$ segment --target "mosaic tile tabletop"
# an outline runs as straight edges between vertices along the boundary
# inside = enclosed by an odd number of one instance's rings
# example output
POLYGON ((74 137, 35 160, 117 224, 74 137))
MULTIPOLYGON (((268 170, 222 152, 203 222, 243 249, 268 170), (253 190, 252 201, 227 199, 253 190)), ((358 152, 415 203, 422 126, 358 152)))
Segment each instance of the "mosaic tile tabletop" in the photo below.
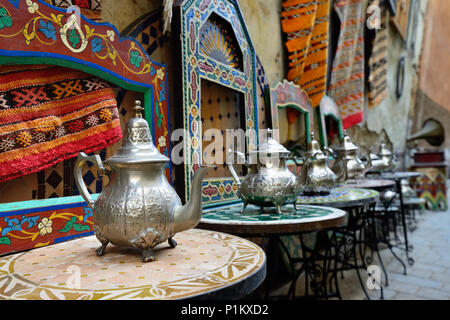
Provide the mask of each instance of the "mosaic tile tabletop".
POLYGON ((274 208, 266 208, 262 213, 259 207, 252 205, 248 205, 244 213, 241 213, 242 203, 205 210, 199 225, 200 228, 219 230, 223 232, 234 233, 257 233, 261 231, 265 232, 282 233, 305 231, 310 231, 321 225, 328 227, 338 226, 345 220, 346 212, 342 210, 330 207, 302 205, 297 206, 297 210, 291 205, 282 206, 282 215, 277 214, 274 208))
POLYGON ((367 189, 384 190, 388 188, 396 186, 395 185, 395 181, 391 180, 379 179, 363 179, 365 180, 355 181, 351 181, 353 182, 347 181, 347 182, 344 186, 347 188, 356 188, 367 189))
POLYGON ((342 207, 354 206, 363 205, 367 203, 374 202, 378 199, 379 195, 377 191, 369 189, 345 188, 336 188, 331 191, 329 195, 321 196, 301 196, 297 198, 297 203, 299 204, 320 205, 324 205, 341 208, 342 207))
POLYGON ((195 229, 176 234, 175 238, 179 245, 172 250, 166 242, 155 247, 156 261, 148 263, 142 263, 140 253, 132 249, 121 248, 112 245, 108 246, 105 256, 97 257, 94 250, 99 246, 98 240, 93 236, 62 243, 0 258, 0 299, 67 300, 82 299, 90 300, 135 299, 178 299, 195 297, 226 288, 251 278, 265 269, 265 254, 257 245, 247 240, 231 235, 206 230, 195 229))

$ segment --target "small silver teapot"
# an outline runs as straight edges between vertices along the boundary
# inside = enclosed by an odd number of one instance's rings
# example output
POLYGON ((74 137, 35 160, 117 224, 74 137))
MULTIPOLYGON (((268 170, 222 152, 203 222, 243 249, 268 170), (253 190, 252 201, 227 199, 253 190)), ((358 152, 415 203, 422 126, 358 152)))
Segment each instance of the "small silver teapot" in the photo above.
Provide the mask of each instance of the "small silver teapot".
POLYGON ((393 170, 395 165, 394 163, 394 159, 393 154, 387 147, 385 143, 380 144, 379 152, 375 155, 377 157, 371 156, 372 162, 372 166, 371 171, 376 171, 380 172, 385 171, 389 171, 393 170))
MULTIPOLYGON (((328 157, 321 149, 318 141, 314 139, 314 133, 311 133, 311 142, 308 144, 306 153, 304 155, 302 170, 299 179, 304 188, 303 194, 308 196, 321 195, 328 195, 333 188, 337 187, 340 181, 346 181, 346 170, 340 170, 337 176, 328 166, 328 157)), ((349 161, 345 157, 342 161, 349 161)))
MULTIPOLYGON (((344 169, 346 170, 346 179, 351 180, 364 180, 366 173, 370 170, 372 166, 372 161, 369 153, 367 159, 368 159, 367 163, 363 163, 363 161, 357 156, 357 152, 359 149, 351 140, 349 136, 345 133, 342 141, 339 146, 335 147, 331 150, 337 153, 337 157, 332 168, 335 173, 340 172, 344 169)), ((340 182, 345 183, 341 178, 340 182)))
POLYGON ((183 207, 179 197, 167 180, 164 171, 165 166, 170 160, 159 152, 153 143, 152 138, 147 121, 142 118, 140 102, 136 100, 135 117, 129 120, 127 124, 127 133, 122 146, 114 156, 105 161, 105 165, 109 166, 111 170, 105 169, 99 155, 89 156, 80 152, 75 167, 75 180, 78 188, 87 205, 93 209, 94 215, 94 232, 101 245, 96 251, 98 256, 104 255, 108 243, 120 246, 136 248, 142 250, 142 261, 147 262, 156 260, 152 249, 158 244, 168 240, 170 247, 174 248, 177 244, 173 237, 176 233, 193 228, 199 223, 202 214, 201 197, 201 189, 202 181, 210 167, 200 167, 194 175, 190 197, 189 201, 183 207), (97 166, 100 175, 107 175, 110 181, 94 203, 84 183, 82 176, 82 167, 88 160, 97 166))
MULTIPOLYGON (((301 193, 303 188, 296 176, 286 167, 286 159, 291 152, 271 137, 271 130, 268 129, 268 141, 260 145, 257 150, 249 152, 249 159, 253 160, 257 160, 256 165, 245 159, 245 155, 239 152, 236 152, 238 156, 244 160, 245 164, 250 172, 241 180, 235 170, 231 159, 227 159, 227 165, 231 174, 238 187, 238 194, 244 203, 241 213, 243 213, 248 204, 252 204, 260 207, 262 212, 264 207, 275 207, 278 214, 281 214, 281 206, 292 203, 296 209, 295 203, 297 198, 301 193)), ((233 155, 230 151, 229 157, 233 155)))

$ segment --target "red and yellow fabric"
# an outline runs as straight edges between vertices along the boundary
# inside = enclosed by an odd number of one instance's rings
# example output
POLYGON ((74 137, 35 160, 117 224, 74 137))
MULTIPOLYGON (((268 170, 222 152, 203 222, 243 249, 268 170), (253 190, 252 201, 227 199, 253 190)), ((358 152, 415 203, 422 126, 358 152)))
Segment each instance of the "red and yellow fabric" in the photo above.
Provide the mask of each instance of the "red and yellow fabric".
POLYGON ((367 0, 336 0, 334 8, 341 22, 339 39, 331 75, 331 79, 327 94, 335 101, 339 108, 344 130, 363 121, 364 103, 364 40, 365 12, 367 0))
POLYGON ((287 34, 287 40, 286 45, 289 55, 289 68, 287 79, 300 86, 306 93, 310 99, 313 107, 317 107, 325 93, 326 87, 327 62, 328 56, 328 39, 329 17, 329 0, 285 0, 282 4, 281 23, 283 32, 287 34))
MULTIPOLYGON (((368 107, 371 108, 378 106, 388 95, 387 80, 388 56, 388 23, 389 15, 388 10, 383 7, 381 14, 380 29, 376 31, 375 38, 373 42, 372 53, 369 62, 368 94, 368 107)), ((379 5, 379 0, 374 0, 373 4, 379 5)))
POLYGON ((102 149, 116 142, 122 138, 118 110, 114 92, 109 83, 100 79, 79 71, 60 67, 39 65, 28 66, 4 66, 0 68, 0 182, 2 182, 40 171, 66 159, 76 157, 79 152, 91 152, 102 149))

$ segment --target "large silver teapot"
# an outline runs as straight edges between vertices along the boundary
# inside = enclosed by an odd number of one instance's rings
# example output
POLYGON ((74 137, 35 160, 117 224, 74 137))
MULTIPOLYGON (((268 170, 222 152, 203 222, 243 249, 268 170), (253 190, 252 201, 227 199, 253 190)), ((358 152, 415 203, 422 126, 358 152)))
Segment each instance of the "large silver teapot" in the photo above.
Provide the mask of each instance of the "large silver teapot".
MULTIPOLYGON (((351 180, 364 180, 366 173, 370 170, 372 166, 372 161, 369 153, 368 156, 368 160, 366 164, 358 157, 357 152, 359 149, 351 140, 349 136, 345 134, 341 144, 331 150, 337 153, 337 157, 332 168, 333 172, 341 172, 344 168, 346 171, 346 179, 351 180)), ((340 182, 346 182, 341 180, 340 182)))
POLYGON ((242 211, 242 214, 249 203, 258 206, 263 210, 264 207, 275 207, 278 214, 281 214, 281 207, 286 204, 290 203, 295 204, 297 198, 302 192, 303 188, 295 174, 290 171, 286 165, 286 159, 290 155, 290 151, 285 148, 270 136, 272 130, 268 130, 269 136, 267 141, 259 146, 257 150, 249 152, 249 160, 245 159, 245 155, 236 151, 239 157, 244 158, 243 161, 249 170, 248 174, 241 180, 235 170, 231 159, 227 159, 227 165, 238 188, 238 194, 244 203, 242 211))
MULTIPOLYGON (((345 181, 347 172, 345 169, 341 169, 339 173, 335 174, 328 166, 328 157, 321 149, 318 141, 314 139, 314 134, 311 132, 311 142, 308 144, 306 153, 304 155, 302 170, 299 179, 304 188, 303 194, 310 196, 319 195, 328 195, 332 189, 338 186, 339 181, 345 181)), ((344 162, 348 161, 347 158, 343 158, 344 162)))
POLYGON ((172 249, 177 245, 173 237, 176 233, 193 228, 199 223, 202 214, 201 197, 201 187, 202 181, 209 168, 201 167, 194 175, 189 202, 183 206, 179 197, 167 180, 164 173, 165 166, 170 160, 159 152, 153 143, 147 121, 142 118, 140 102, 136 101, 136 116, 127 122, 127 133, 122 145, 117 154, 105 161, 105 165, 111 168, 106 170, 98 154, 90 157, 80 152, 75 168, 75 180, 81 195, 94 212, 94 232, 101 245, 96 251, 98 256, 104 255, 108 242, 118 246, 138 248, 142 251, 142 260, 146 262, 156 260, 152 249, 157 245, 167 240, 172 249), (82 179, 82 165, 88 161, 93 162, 98 168, 99 174, 108 176, 109 182, 94 203, 82 179))

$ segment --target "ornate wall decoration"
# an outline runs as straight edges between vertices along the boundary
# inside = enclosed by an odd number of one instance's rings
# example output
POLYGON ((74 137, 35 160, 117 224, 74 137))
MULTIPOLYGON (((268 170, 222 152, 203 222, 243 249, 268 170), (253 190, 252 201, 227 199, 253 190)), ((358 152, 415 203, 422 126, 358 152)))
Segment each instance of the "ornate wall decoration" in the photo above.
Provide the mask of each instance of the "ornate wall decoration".
POLYGON ((336 104, 333 99, 332 99, 326 95, 322 98, 318 112, 319 121, 318 124, 319 128, 320 140, 322 146, 328 146, 329 144, 328 138, 331 138, 337 135, 339 139, 343 139, 343 127, 338 106, 336 104))
MULTIPOLYGON (((304 91, 297 85, 284 79, 284 81, 279 83, 275 87, 270 89, 271 105, 272 128, 276 129, 280 129, 280 124, 279 113, 280 109, 284 109, 291 108, 303 114, 305 119, 305 133, 306 139, 305 143, 310 143, 310 134, 312 122, 312 106, 310 100, 304 91)), ((280 141, 280 137, 275 130, 274 134, 274 138, 280 141)))
MULTIPOLYGON (((5 15, 0 26, 0 64, 38 63, 53 64, 82 70, 107 80, 125 89, 144 93, 145 101, 145 116, 155 134, 154 140, 159 142, 160 150, 167 155, 171 153, 168 141, 169 127, 164 125, 170 123, 167 117, 168 103, 168 93, 166 67, 151 60, 142 46, 135 40, 131 38, 121 38, 115 27, 107 23, 96 23, 88 20, 82 16, 78 20, 76 15, 59 8, 51 7, 46 3, 40 0, 19 0, 0 3, 0 11, 5 15), (162 128, 159 132, 156 128, 162 128)), ((170 169, 166 170, 168 177, 170 169)))
MULTIPOLYGON (((164 154, 171 154, 166 138, 170 128, 163 135, 156 128, 169 123, 167 115, 168 103, 167 70, 165 66, 151 60, 145 50, 134 38, 121 38, 115 27, 107 23, 97 23, 90 21, 83 16, 79 19, 62 9, 52 7, 40 0, 9 0, 0 2, 0 64, 46 64, 66 67, 87 72, 128 90, 136 91, 144 95, 145 117, 153 130, 155 142, 164 154)), ((65 177, 72 174, 70 160, 44 172, 39 172, 37 190, 31 190, 36 198, 47 197, 51 199, 27 202, 7 203, 0 206, 0 231, 2 231, 0 254, 28 249, 91 234, 92 216, 81 197, 52 198, 62 194, 66 196, 71 188, 71 179, 65 177)), ((88 168, 82 172, 91 192, 99 192, 100 186, 94 174, 88 168)), ((14 187, 17 193, 23 191, 18 182, 14 187)), ((107 155, 104 151, 100 151, 103 158, 107 155)))
MULTIPOLYGON (((183 99, 184 127, 188 132, 189 136, 184 138, 185 174, 185 193, 187 198, 194 173, 201 164, 202 154, 202 138, 201 107, 201 80, 205 79, 237 91, 244 94, 245 108, 245 130, 256 130, 254 134, 247 138, 247 150, 256 149, 258 124, 257 109, 257 95, 255 69, 255 55, 253 47, 237 2, 233 0, 187 0, 180 3, 181 25, 181 50, 183 71, 183 99), (209 38, 212 34, 222 35, 218 37, 229 43, 225 45, 214 44, 206 47, 209 38), (222 21, 230 26, 232 31, 227 34, 220 32, 224 28, 216 21, 222 21), (235 49, 232 41, 226 40, 235 37, 237 48, 235 49), (239 57, 239 51, 242 56, 242 61, 239 57)), ((203 201, 209 203, 216 203, 234 199, 238 199, 236 195, 237 188, 230 178, 209 178, 204 181, 203 194, 203 201)))
POLYGON ((62 242, 76 238, 93 235, 93 211, 83 201, 81 197, 67 197, 63 198, 36 201, 15 203, 14 205, 6 204, 0 204, 0 210, 1 214, 0 219, 0 255, 28 250, 62 242))

